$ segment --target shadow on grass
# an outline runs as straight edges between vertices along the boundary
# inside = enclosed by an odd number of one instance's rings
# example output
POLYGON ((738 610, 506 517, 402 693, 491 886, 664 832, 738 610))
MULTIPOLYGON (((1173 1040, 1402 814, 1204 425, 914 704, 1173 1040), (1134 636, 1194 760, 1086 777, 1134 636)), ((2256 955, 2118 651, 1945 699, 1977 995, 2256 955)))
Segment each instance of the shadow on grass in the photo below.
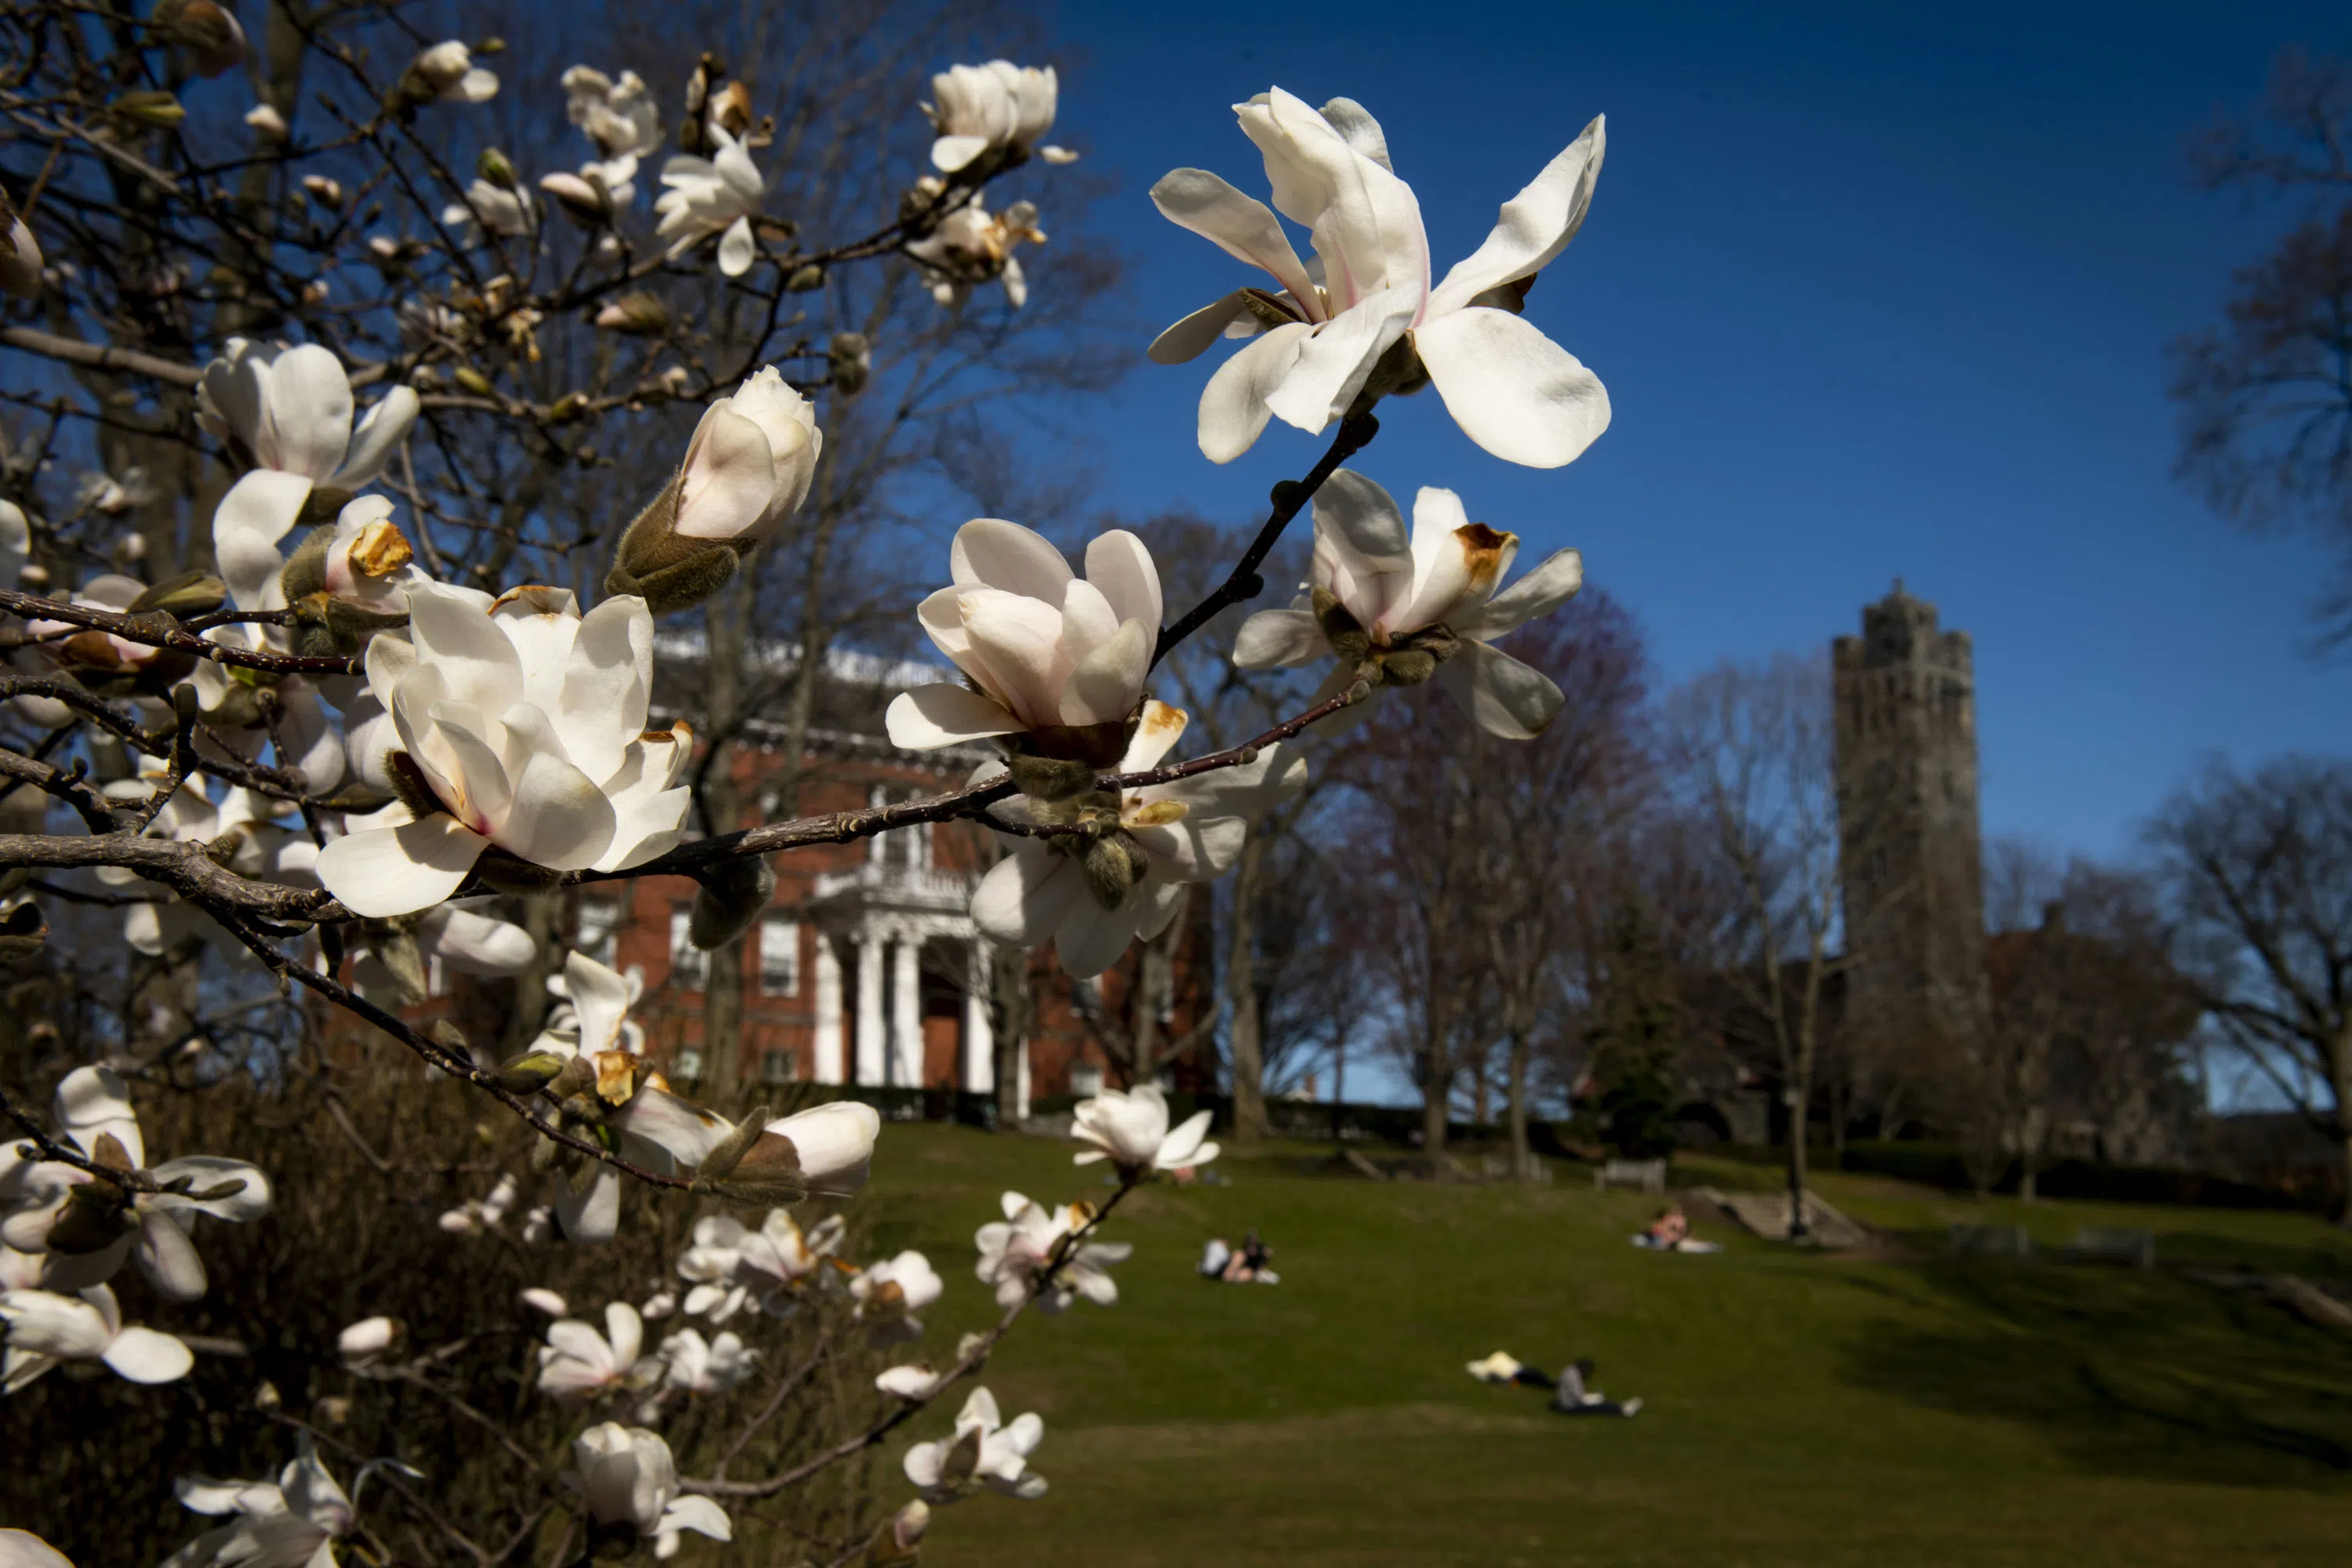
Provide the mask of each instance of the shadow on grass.
POLYGON ((1848 1382, 1955 1414, 1995 1417, 2036 1427, 2075 1463, 2097 1473, 2236 1484, 2331 1488, 2352 1480, 2352 1340, 2303 1323, 2254 1293, 2198 1283, 2166 1272, 1991 1261, 1928 1263, 1913 1271, 1912 1311, 1864 1327, 1845 1348, 1848 1382), (1940 1324, 1922 1323, 1922 1304, 1940 1324))

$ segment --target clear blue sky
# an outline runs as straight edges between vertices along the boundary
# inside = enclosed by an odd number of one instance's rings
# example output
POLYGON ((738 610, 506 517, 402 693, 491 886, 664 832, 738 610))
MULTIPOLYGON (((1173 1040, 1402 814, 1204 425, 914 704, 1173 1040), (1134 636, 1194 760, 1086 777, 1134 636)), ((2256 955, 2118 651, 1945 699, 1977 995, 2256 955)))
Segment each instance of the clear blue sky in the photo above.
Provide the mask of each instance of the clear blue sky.
MULTIPOLYGON (((1137 302, 1155 329, 1241 281, 1241 267, 1155 216, 1144 191, 1166 168, 1195 163, 1262 195, 1262 170, 1226 106, 1275 83, 1310 100, 1354 96, 1383 121, 1398 172, 1419 191, 1440 271, 1476 245, 1506 200, 1598 111, 1609 114, 1610 152, 1590 222, 1531 296, 1529 317, 1601 374, 1614 401, 1614 426, 1578 464, 1547 474, 1505 465, 1458 435, 1432 395, 1383 405, 1383 436, 1358 465, 1394 490, 1447 484, 1480 520, 1520 532, 1530 550, 1580 546, 1589 573, 1642 616, 1670 679, 1730 657, 1822 647, 1899 574, 1977 641, 1985 828, 2103 854, 2128 848, 2135 821, 2211 750, 2247 759, 2290 748, 2341 750, 2352 669, 2305 658, 2303 611, 2326 567, 2313 546, 2234 533, 2174 483, 2165 342, 2213 315, 2230 273, 2276 229, 2277 214, 2186 186, 2182 138, 2218 107, 2252 98, 2279 44, 2352 49, 2352 11, 2339 6, 1888 7, 1228 5, 1065 5, 1060 19, 1070 51, 1057 134, 1123 180, 1109 226, 1141 259, 1137 302)), ((1129 513, 1181 504, 1238 521, 1321 446, 1278 422, 1240 462, 1216 468, 1193 447, 1193 405, 1216 354, 1181 369, 1144 365, 1080 427, 1073 450, 1129 513)))

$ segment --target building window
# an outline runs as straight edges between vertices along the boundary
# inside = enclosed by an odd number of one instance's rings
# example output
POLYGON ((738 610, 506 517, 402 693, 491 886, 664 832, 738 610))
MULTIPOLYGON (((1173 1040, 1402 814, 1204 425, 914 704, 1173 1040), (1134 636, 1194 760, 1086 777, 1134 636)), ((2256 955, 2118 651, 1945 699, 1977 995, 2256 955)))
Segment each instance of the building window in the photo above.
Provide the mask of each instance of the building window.
POLYGON ((586 897, 580 900, 577 912, 577 951, 609 967, 615 967, 614 955, 620 910, 618 900, 609 897, 586 897))
POLYGON ((682 907, 673 910, 670 919, 670 984, 686 989, 699 990, 703 987, 707 965, 707 954, 692 946, 689 936, 691 916, 689 908, 682 907))
POLYGON ((794 1052, 785 1049, 770 1049, 763 1052, 761 1066, 761 1080, 768 1084, 786 1084, 793 1081, 796 1076, 796 1059, 794 1052))
POLYGON ((1097 1065, 1081 1063, 1072 1066, 1069 1076, 1072 1093, 1080 1096, 1095 1096, 1102 1091, 1104 1079, 1103 1069, 1097 1065))
POLYGON ((759 936, 760 990, 762 995, 784 997, 797 996, 799 990, 800 940, 797 921, 772 917, 761 920, 759 936))
POLYGON ((673 1065, 677 1077, 685 1081, 698 1081, 703 1072, 703 1052, 698 1047, 682 1047, 676 1054, 673 1065))

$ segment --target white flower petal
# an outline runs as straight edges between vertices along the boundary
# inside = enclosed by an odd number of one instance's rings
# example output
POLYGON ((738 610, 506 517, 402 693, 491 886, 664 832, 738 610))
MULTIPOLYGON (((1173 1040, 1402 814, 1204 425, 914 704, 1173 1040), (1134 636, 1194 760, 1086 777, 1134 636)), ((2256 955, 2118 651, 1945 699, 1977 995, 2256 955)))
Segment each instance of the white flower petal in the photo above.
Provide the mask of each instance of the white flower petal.
POLYGON ((1609 426, 1610 405, 1605 389, 1594 374, 1522 318, 1491 307, 1472 307, 1425 322, 1413 332, 1418 353, 1449 413, 1474 441, 1500 458, 1539 468, 1559 468, 1578 457, 1609 426))
POLYGON ((320 853, 317 871, 322 885, 353 912, 367 918, 390 918, 429 908, 454 894, 490 841, 444 814, 436 814, 422 820, 389 829, 362 830, 331 840, 320 853))
POLYGON ((1477 610, 1453 624, 1460 635, 1489 641, 1556 609, 1578 594, 1582 581, 1580 553, 1573 549, 1559 551, 1477 610))
POLYGON ((422 405, 418 394, 407 385, 397 386, 373 405, 352 433, 351 444, 341 464, 328 482, 339 488, 350 489, 370 483, 381 474, 417 418, 422 405))
POLYGON ((277 590, 277 579, 284 561, 278 542, 291 530, 314 486, 306 476, 259 468, 244 475, 217 503, 213 523, 215 563, 237 608, 247 610, 283 607, 283 596, 277 590))
POLYGON ((185 1375, 193 1367, 193 1354, 184 1342, 168 1334, 139 1327, 123 1329, 100 1359, 119 1374, 131 1382, 152 1384, 173 1382, 185 1375))
POLYGON ((1238 289, 1172 323, 1157 337, 1148 349, 1148 356, 1154 363, 1173 364, 1187 363, 1200 355, 1222 338, 1234 322, 1251 319, 1246 292, 1238 289))
POLYGON ((1290 240, 1272 210, 1213 173, 1182 167, 1165 175, 1150 188, 1150 197, 1162 215, 1180 226, 1202 236, 1235 258, 1270 273, 1285 289, 1302 302, 1314 300, 1318 296, 1290 240))
POLYGON ((1501 208, 1497 225, 1476 251, 1454 266, 1431 293, 1427 314, 1433 318, 1456 311, 1488 289, 1533 276, 1566 248, 1586 216, 1605 153, 1604 118, 1596 117, 1570 146, 1553 159, 1538 175, 1501 208))
POLYGON ((1381 354, 1406 332, 1420 304, 1420 289, 1413 285, 1400 285, 1369 296, 1302 340, 1296 363, 1266 397, 1267 407, 1277 417, 1308 433, 1318 433, 1345 414, 1381 354))
POLYGON ((1205 385, 1198 410, 1198 443, 1204 456, 1219 464, 1232 462, 1253 447, 1271 416, 1266 397, 1279 388, 1297 360, 1311 328, 1302 322, 1276 327, 1253 340, 1223 364, 1205 385))
POLYGON ((1064 554, 1041 534, 1019 524, 995 519, 975 519, 959 528, 950 549, 951 581, 958 585, 995 588, 1041 601, 1058 608, 1064 600, 1066 587, 1074 575, 1064 554))
POLYGON ((1140 619, 1154 635, 1160 629, 1165 610, 1159 574, 1147 547, 1136 534, 1125 530, 1112 530, 1090 541, 1086 554, 1087 579, 1103 593, 1119 620, 1140 619))
POLYGON ((1082 871, 1071 858, 1054 852, 1042 841, 1024 838, 1014 851, 990 869, 972 896, 971 914, 984 935, 1000 943, 1024 947, 1035 944, 1062 928, 1090 897, 1082 871))
POLYGON ((991 698, 951 684, 939 683, 899 693, 886 711, 886 726, 891 743, 906 750, 926 750, 968 743, 991 737, 1022 731, 1024 726, 1003 706, 991 698))
POLYGON ((1454 658, 1438 667, 1436 679, 1481 727, 1503 739, 1532 739, 1549 724, 1564 700, 1559 689, 1538 670, 1483 642, 1465 640, 1454 658))
POLYGON ((1247 618, 1236 634, 1232 660, 1239 668, 1253 669, 1292 667, 1330 655, 1331 650, 1314 616, 1308 611, 1283 609, 1260 612, 1247 618))

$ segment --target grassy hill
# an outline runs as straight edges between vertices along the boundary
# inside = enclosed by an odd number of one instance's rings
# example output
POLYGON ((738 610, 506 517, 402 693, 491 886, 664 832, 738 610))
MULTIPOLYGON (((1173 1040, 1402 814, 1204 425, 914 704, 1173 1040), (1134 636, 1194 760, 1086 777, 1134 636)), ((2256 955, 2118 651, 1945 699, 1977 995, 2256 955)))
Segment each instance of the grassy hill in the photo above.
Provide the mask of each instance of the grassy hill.
MULTIPOLYGON (((1865 1259, 1801 1253, 1701 1222, 1727 1249, 1714 1257, 1656 1256, 1627 1246, 1652 1200, 1588 1188, 1378 1184, 1323 1175, 1310 1151, 1280 1149, 1223 1163, 1231 1186, 1146 1189, 1120 1210, 1112 1236, 1136 1243, 1118 1306, 1023 1324, 986 1373, 1007 1413, 1040 1410, 1048 1432, 1034 1463, 1054 1489, 1034 1504, 982 1497, 941 1514, 930 1560, 953 1564, 2213 1564, 2333 1561, 2352 1536, 2352 1340, 2307 1325, 2252 1293, 2197 1282, 2171 1264, 2352 1278, 2352 1242, 2303 1215, 2067 1204, 1979 1205, 1882 1180, 1823 1178, 1826 1196, 1906 1243, 1901 1252, 1865 1259), (2147 1225, 2160 1233, 2158 1270, 1943 1259, 1943 1226, 1956 1218, 2021 1223, 2054 1245, 2082 1224, 2147 1225), (1547 1367, 1589 1354, 1607 1392, 1646 1400, 1635 1421, 1562 1420, 1531 1391, 1479 1386, 1462 1364, 1499 1347, 1547 1367), (1280 1287, 1214 1287, 1191 1273, 1202 1240, 1254 1226, 1275 1249, 1280 1287)), ((1098 1170, 1069 1165, 1069 1145, 939 1127, 888 1128, 872 1199, 877 1248, 925 1247, 950 1283, 931 1322, 937 1350, 988 1315, 970 1239, 1008 1186, 1049 1202, 1100 1194, 1098 1170)), ((1702 1164, 1677 1170, 1722 1183, 1742 1173, 1702 1164)))

